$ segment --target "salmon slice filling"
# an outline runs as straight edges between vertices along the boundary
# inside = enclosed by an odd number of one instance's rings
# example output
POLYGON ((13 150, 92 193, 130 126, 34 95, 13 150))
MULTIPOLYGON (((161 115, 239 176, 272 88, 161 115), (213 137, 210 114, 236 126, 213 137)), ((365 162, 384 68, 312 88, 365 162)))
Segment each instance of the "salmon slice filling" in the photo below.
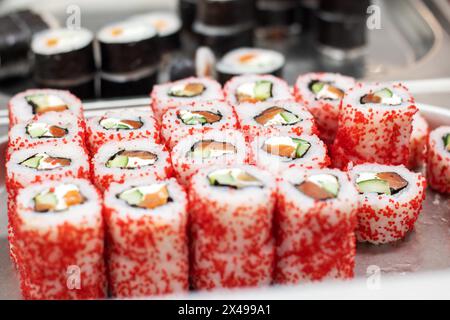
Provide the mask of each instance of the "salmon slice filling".
POLYGON ((404 189, 408 186, 408 181, 395 172, 380 172, 376 173, 372 172, 364 172, 360 173, 356 180, 356 186, 360 193, 375 193, 380 194, 393 195, 399 192, 404 189))
POLYGON ((196 142, 188 153, 188 157, 201 158, 213 158, 231 154, 236 154, 237 150, 235 146, 231 143, 212 140, 204 140, 196 142))
POLYGON ((71 166, 71 159, 60 157, 52 157, 45 153, 38 153, 20 162, 20 166, 21 165, 38 170, 50 170, 62 167, 71 166))
POLYGON ((45 123, 37 122, 33 122, 35 123, 31 123, 26 126, 26 132, 30 137, 34 139, 41 138, 61 138, 67 135, 68 133, 68 129, 58 126, 54 125, 50 125, 45 123))
POLYGON ((273 86, 272 82, 265 80, 260 80, 262 81, 250 82, 242 84, 237 88, 236 93, 236 98, 239 103, 249 102, 252 103, 261 102, 273 97, 273 92, 272 94, 273 86))
POLYGON ((168 93, 171 96, 178 97, 182 97, 189 98, 199 96, 206 90, 206 86, 201 83, 197 83, 193 82, 191 83, 181 84, 171 87, 168 93))
POLYGON ((297 189, 307 196, 315 200, 325 200, 332 199, 336 198, 339 192, 340 187, 339 182, 336 176, 329 174, 317 174, 309 177, 304 181, 296 186, 297 189))
POLYGON ((172 201, 169 194, 167 186, 165 183, 159 183, 150 185, 131 188, 117 195, 117 199, 118 198, 125 201, 129 206, 147 209, 154 209, 163 206, 168 203, 172 201))
POLYGON ((367 103, 376 104, 380 104, 392 106, 400 105, 403 101, 401 97, 394 93, 391 89, 385 88, 375 92, 371 92, 365 95, 360 98, 360 103, 363 104, 369 104, 367 103))
POLYGON ((55 95, 41 94, 36 94, 34 95, 26 96, 25 99, 32 108, 33 114, 41 114, 52 111, 56 112, 60 112, 65 111, 69 109, 68 105, 59 97, 55 95))
POLYGON ((241 189, 249 187, 256 187, 263 188, 264 186, 263 182, 247 172, 241 169, 237 168, 232 168, 228 169, 222 169, 216 170, 208 174, 207 178, 211 186, 219 186, 230 187, 236 189, 241 189))
POLYGON ((287 137, 271 137, 266 140, 261 149, 270 154, 286 158, 293 159, 301 158, 307 153, 311 146, 311 144, 305 140, 297 138, 287 137))
POLYGON ((290 125, 294 125, 300 121, 299 117, 289 111, 285 109, 280 107, 275 106, 267 109, 258 115, 253 118, 259 124, 263 126, 269 126, 290 125))
POLYGON ((342 99, 344 95, 344 91, 335 86, 330 82, 326 82, 317 80, 314 80, 310 82, 309 87, 310 91, 314 93, 316 97, 314 97, 318 100, 320 99, 329 100, 338 100, 342 99))
POLYGON ((81 193, 79 189, 76 185, 72 184, 62 184, 55 187, 46 190, 40 193, 34 197, 34 211, 42 213, 49 212, 58 212, 66 210, 70 207, 82 204, 87 200, 81 193))
POLYGON ((104 118, 99 121, 99 125, 103 127, 104 129, 109 130, 135 130, 141 128, 144 124, 140 117, 139 120, 121 119, 110 117, 108 118, 104 118))
POLYGON ((154 165, 158 159, 158 156, 155 154, 147 151, 133 150, 121 150, 112 156, 106 163, 106 167, 110 168, 129 169, 137 169, 143 167, 154 165))
POLYGON ((180 110, 177 115, 177 116, 184 124, 189 125, 201 125, 212 124, 221 120, 222 116, 220 112, 204 111, 196 111, 180 110))

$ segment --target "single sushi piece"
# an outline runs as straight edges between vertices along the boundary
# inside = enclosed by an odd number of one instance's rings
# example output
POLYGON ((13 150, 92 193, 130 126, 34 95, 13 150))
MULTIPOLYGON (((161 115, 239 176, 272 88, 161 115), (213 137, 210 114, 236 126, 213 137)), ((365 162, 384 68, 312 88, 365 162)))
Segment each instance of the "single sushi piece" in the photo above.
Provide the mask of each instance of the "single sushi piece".
POLYGON ((157 31, 159 38, 159 47, 162 53, 164 53, 179 49, 181 44, 180 41, 180 35, 182 24, 181 20, 175 13, 167 11, 154 11, 148 13, 134 16, 130 18, 130 21, 138 21, 146 23, 153 27, 157 31))
POLYGON ((108 112, 102 115, 90 118, 87 122, 87 140, 90 152, 93 154, 97 152, 98 148, 106 142, 115 141, 122 141, 142 138, 146 138, 154 143, 158 143, 160 140, 158 127, 151 111, 147 110, 143 111, 139 110, 122 109, 108 112))
POLYGON ((333 143, 338 127, 338 121, 339 109, 342 99, 347 91, 355 85, 355 78, 345 76, 335 73, 308 73, 299 76, 294 87, 294 93, 296 101, 303 105, 312 113, 316 120, 320 133, 320 138, 324 140, 329 146, 333 143))
POLYGON ((94 79, 96 70, 93 45, 94 36, 90 31, 82 28, 76 29, 71 29, 63 28, 61 29, 50 29, 37 33, 33 38, 31 45, 34 61, 34 81, 41 87, 47 87, 70 90, 78 94, 83 93, 83 98, 92 97, 94 93, 94 79))
POLYGON ((191 104, 195 102, 202 101, 223 100, 224 98, 221 85, 216 81, 206 78, 196 78, 192 77, 173 82, 154 86, 153 90, 151 94, 153 111, 158 121, 160 121, 163 115, 168 109, 183 105, 191 104))
POLYGON ((235 0, 221 1, 199 0, 197 8, 197 20, 208 26, 222 27, 226 27, 249 23, 253 24, 255 17, 255 5, 254 0, 235 0))
POLYGON ((253 166, 240 165, 232 166, 221 165, 217 167, 207 167, 199 171, 192 179, 189 191, 191 246, 191 274, 192 284, 195 289, 209 289, 267 285, 271 283, 274 263, 274 246, 272 230, 273 213, 276 197, 276 184, 274 178, 268 173, 253 166))
POLYGON ((236 112, 241 129, 244 133, 248 141, 251 141, 262 135, 272 133, 288 135, 292 134, 297 135, 306 134, 310 135, 318 133, 313 116, 300 104, 290 100, 281 100, 283 101, 263 102, 254 104, 248 103, 241 104, 236 110, 236 112))
POLYGON ((276 247, 277 253, 275 273, 275 283, 282 284, 294 284, 305 281, 315 281, 327 278, 336 278, 345 279, 354 277, 356 246, 354 230, 357 224, 358 194, 346 173, 335 169, 321 169, 307 170, 291 169, 284 172, 278 186, 279 190, 275 220, 277 225, 276 230, 276 247))
POLYGON ((107 230, 107 241, 108 245, 107 258, 109 269, 109 283, 113 297, 130 298, 165 294, 188 291, 189 285, 188 236, 187 231, 187 197, 181 186, 173 179, 158 181, 152 178, 141 178, 121 184, 113 183, 105 194, 104 213, 107 230))
POLYGON ((207 77, 215 79, 216 77, 216 57, 213 51, 208 47, 200 47, 196 50, 194 59, 195 61, 195 72, 197 77, 207 77))
POLYGON ((394 166, 374 164, 362 164, 353 167, 350 173, 351 178, 359 193, 358 225, 356 231, 357 240, 361 242, 369 242, 375 244, 382 244, 396 241, 404 238, 408 231, 412 230, 422 208, 422 204, 425 198, 425 193, 426 183, 425 179, 421 174, 412 172, 402 165, 400 166, 394 166))
POLYGON ((238 165, 247 163, 249 152, 244 136, 239 131, 233 130, 222 130, 212 129, 206 132, 187 136, 180 140, 171 151, 173 167, 177 178, 182 185, 187 186, 192 176, 200 169, 208 166, 219 165, 238 165))
POLYGON ((198 0, 180 0, 178 3, 178 11, 183 25, 183 29, 189 32, 192 31, 192 24, 194 23, 196 15, 197 5, 198 0))
POLYGON ((428 138, 430 130, 427 122, 423 116, 418 112, 413 117, 411 138, 410 142, 410 146, 409 169, 419 169, 424 167, 426 163, 426 159, 428 143, 428 138))
POLYGON ((418 110, 410 93, 402 84, 388 83, 381 83, 367 84, 359 83, 345 94, 339 115, 339 126, 332 149, 333 162, 336 167, 343 168, 350 162, 356 163, 373 162, 382 164, 401 165, 408 165, 409 159, 409 148, 411 137, 413 117, 418 110))
POLYGON ((288 135, 268 133, 260 136, 252 141, 251 146, 251 158, 250 163, 255 165, 276 175, 284 171, 289 168, 302 168, 307 169, 324 168, 329 166, 330 160, 327 154, 327 149, 325 145, 317 136, 307 135, 288 135))
POLYGON ((229 104, 236 107, 243 103, 255 103, 269 101, 288 100, 293 98, 288 85, 285 81, 276 77, 269 75, 245 75, 234 77, 225 84, 224 89, 225 97, 229 104))
POLYGON ((439 192, 448 194, 450 191, 450 126, 444 126, 436 129, 431 132, 428 141, 427 166, 427 179, 430 187, 439 192))
POLYGON ((238 48, 229 52, 223 56, 221 60, 217 63, 216 67, 218 74, 219 80, 222 84, 235 76, 253 74, 270 74, 281 78, 284 65, 285 65, 285 57, 280 53, 276 51, 256 48, 247 48, 238 48))
POLYGON ((27 149, 44 144, 66 144, 71 143, 85 148, 85 138, 86 132, 84 119, 77 118, 69 112, 47 112, 36 116, 30 121, 19 123, 11 127, 9 134, 8 153, 22 149, 27 149))
POLYGON ((165 151, 163 146, 153 143, 151 138, 142 138, 126 141, 110 141, 101 145, 92 159, 94 182, 101 191, 105 191, 112 182, 122 183, 144 177, 152 177, 158 179, 164 179, 172 176, 172 169, 169 152, 165 151))
POLYGON ((82 102, 78 98, 67 91, 50 89, 30 89, 17 94, 11 98, 8 104, 9 120, 10 127, 16 124, 30 121, 37 115, 41 115, 50 112, 56 112, 66 114, 73 114, 77 119, 84 120, 82 102))
POLYGON ((170 109, 163 115, 161 126, 161 133, 167 147, 171 150, 182 138, 196 134, 200 134, 205 133, 213 129, 219 130, 232 129, 238 129, 238 123, 232 108, 227 103, 219 101, 215 102, 199 101, 201 102, 194 102, 192 105, 182 106, 170 109))
POLYGON ((17 198, 17 206, 13 221, 16 239, 16 245, 22 294, 25 299, 100 299, 106 297, 106 282, 104 260, 104 235, 102 213, 102 200, 101 196, 88 180, 67 178, 54 181, 49 181, 32 184, 19 191, 17 198))

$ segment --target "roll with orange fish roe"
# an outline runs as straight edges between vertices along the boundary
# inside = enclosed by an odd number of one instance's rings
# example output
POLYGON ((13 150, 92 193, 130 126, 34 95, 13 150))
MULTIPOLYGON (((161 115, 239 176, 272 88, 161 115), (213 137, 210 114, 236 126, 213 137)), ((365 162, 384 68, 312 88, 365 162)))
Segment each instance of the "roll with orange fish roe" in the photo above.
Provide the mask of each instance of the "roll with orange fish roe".
POLYGON ((443 193, 450 193, 450 126, 444 126, 436 129, 431 132, 429 138, 428 143, 427 166, 427 179, 431 188, 443 193))

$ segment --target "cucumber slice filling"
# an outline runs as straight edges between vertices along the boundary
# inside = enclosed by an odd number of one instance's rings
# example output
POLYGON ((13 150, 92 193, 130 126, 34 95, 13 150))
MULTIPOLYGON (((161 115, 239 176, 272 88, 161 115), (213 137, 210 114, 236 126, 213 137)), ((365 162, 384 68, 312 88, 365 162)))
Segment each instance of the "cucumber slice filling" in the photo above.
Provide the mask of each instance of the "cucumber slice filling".
POLYGON ((241 189, 251 187, 256 187, 263 188, 264 186, 263 182, 247 172, 241 169, 235 168, 230 169, 222 169, 216 170, 210 173, 207 177, 211 186, 219 186, 228 187, 236 189, 241 189))
POLYGON ((53 111, 57 112, 61 112, 69 109, 67 104, 59 97, 55 95, 39 94, 30 95, 25 97, 25 99, 32 108, 33 114, 41 114, 53 111))
POLYGON ((129 206, 147 209, 154 209, 162 206, 172 201, 165 183, 161 183, 159 184, 154 184, 145 186, 135 187, 128 189, 117 195, 117 199, 118 198, 125 201, 129 206))
POLYGON ((300 184, 296 186, 298 190, 307 196, 312 198, 315 200, 324 200, 333 199, 337 197, 340 188, 338 179, 334 175, 328 174, 317 174, 309 177, 304 181, 300 184))
POLYGON ((99 121, 99 125, 103 127, 104 129, 109 130, 135 130, 141 128, 144 124, 141 118, 137 120, 124 119, 120 119, 111 117, 107 118, 104 118, 99 121))
POLYGON ((446 149, 449 153, 450 151, 450 133, 448 134, 446 134, 443 138, 444 145, 444 149, 446 149))
POLYGON ((299 117, 287 110, 283 108, 274 106, 267 109, 262 112, 258 115, 253 118, 259 124, 263 126, 291 125, 294 125, 300 121, 299 117))
POLYGON ((45 123, 35 122, 31 123, 26 126, 26 132, 30 137, 34 139, 45 138, 61 138, 67 135, 68 133, 68 129, 54 125, 49 125, 45 123))
POLYGON ((236 154, 237 150, 235 146, 230 143, 212 140, 204 140, 194 143, 187 155, 189 157, 206 159, 204 158, 213 158, 231 154, 236 154))
POLYGON ((30 168, 38 170, 50 170, 68 166, 71 164, 71 159, 60 157, 52 157, 45 153, 39 153, 33 155, 19 163, 21 165, 30 168))
POLYGON ((360 98, 360 103, 363 104, 371 103, 372 104, 381 104, 393 106, 400 105, 403 101, 403 99, 399 96, 395 94, 392 90, 387 88, 383 88, 383 89, 377 91, 373 93, 369 93, 365 95, 360 98))
POLYGON ((109 168, 128 169, 137 169, 143 167, 150 166, 155 164, 158 158, 156 154, 147 151, 133 150, 121 150, 108 159, 105 166, 109 168))
POLYGON ((58 212, 66 210, 70 207, 82 204, 87 200, 81 193, 79 189, 76 185, 72 184, 61 184, 53 188, 45 190, 38 194, 33 198, 34 204, 34 211, 42 213, 51 212, 58 212))
POLYGON ((179 111, 177 116, 184 124, 189 125, 200 125, 211 124, 219 121, 223 118, 220 112, 203 111, 192 111, 182 110, 180 111, 179 111))
POLYGON ((188 83, 184 84, 176 85, 169 89, 168 95, 171 96, 183 98, 190 98, 194 97, 199 96, 206 90, 206 87, 201 83, 188 83))
POLYGON ((295 159, 302 158, 310 149, 311 145, 308 141, 301 139, 297 138, 285 137, 271 137, 265 141, 261 149, 270 154, 290 159, 290 160, 295 159))
POLYGON ((404 189, 408 186, 408 181, 395 172, 380 172, 376 173, 372 172, 363 172, 357 177, 356 182, 357 188, 361 194, 366 193, 373 193, 389 195, 393 195, 398 193, 404 189))
POLYGON ((317 100, 321 99, 328 100, 338 100, 342 99, 344 95, 344 91, 340 89, 334 85, 330 82, 327 82, 318 80, 314 80, 310 82, 309 87, 310 91, 315 94, 315 99, 317 100))
POLYGON ((237 100, 241 103, 245 102, 254 103, 264 101, 268 99, 273 97, 272 94, 273 85, 272 82, 265 80, 260 80, 260 81, 245 83, 239 86, 236 91, 236 96, 237 100))

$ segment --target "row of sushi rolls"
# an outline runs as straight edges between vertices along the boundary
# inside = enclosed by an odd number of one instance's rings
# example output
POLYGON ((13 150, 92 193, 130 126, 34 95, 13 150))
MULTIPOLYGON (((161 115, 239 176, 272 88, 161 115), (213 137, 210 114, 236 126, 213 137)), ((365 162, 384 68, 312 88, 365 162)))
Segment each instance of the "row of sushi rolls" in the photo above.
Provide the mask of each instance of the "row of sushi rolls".
MULTIPOLYGON (((150 106, 109 111, 85 119, 82 101, 69 91, 54 89, 30 89, 16 94, 9 102, 9 140, 6 157, 6 177, 10 254, 18 272, 23 297, 27 299, 85 299, 152 296, 200 290, 291 284, 328 279, 349 279, 354 277, 356 241, 380 245, 402 240, 413 227, 421 211, 427 185, 442 194, 450 194, 450 125, 430 131, 427 122, 420 114, 408 89, 400 83, 368 83, 335 73, 311 73, 300 75, 292 89, 270 66, 280 65, 278 55, 260 49, 238 49, 227 55, 224 85, 209 77, 191 77, 152 86, 150 106), (79 270, 79 284, 75 289, 68 285, 68 269, 74 266, 79 270)), ((37 38, 49 47, 59 46, 59 42, 45 34, 37 38)), ((119 36, 123 31, 117 27, 103 38, 119 36)))

